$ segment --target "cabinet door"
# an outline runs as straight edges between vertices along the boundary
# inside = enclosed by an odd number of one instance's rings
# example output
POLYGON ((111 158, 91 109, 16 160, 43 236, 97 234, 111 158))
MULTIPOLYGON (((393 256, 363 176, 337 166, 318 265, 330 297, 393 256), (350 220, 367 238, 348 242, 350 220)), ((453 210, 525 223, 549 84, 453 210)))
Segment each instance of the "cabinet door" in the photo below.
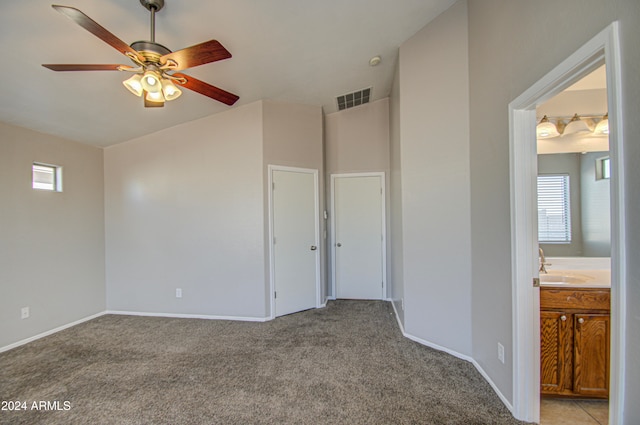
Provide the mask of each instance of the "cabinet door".
POLYGON ((584 314, 574 314, 574 320, 575 334, 574 341, 574 392, 585 396, 608 397, 609 381, 609 342, 610 338, 609 331, 610 327, 608 314, 584 314))
POLYGON ((540 318, 541 350, 541 393, 557 394, 571 388, 572 378, 571 374, 572 370, 571 366, 572 324, 570 316, 563 312, 557 311, 540 311, 540 318))

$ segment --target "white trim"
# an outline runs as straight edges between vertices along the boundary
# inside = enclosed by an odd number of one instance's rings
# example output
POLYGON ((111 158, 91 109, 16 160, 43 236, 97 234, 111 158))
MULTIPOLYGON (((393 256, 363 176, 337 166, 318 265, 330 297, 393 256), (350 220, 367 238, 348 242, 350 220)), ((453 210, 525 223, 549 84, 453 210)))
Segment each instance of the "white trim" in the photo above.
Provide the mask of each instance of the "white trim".
POLYGON ((478 371, 489 384, 492 388, 496 394, 512 414, 514 413, 514 407, 499 389, 497 385, 494 383, 490 377, 478 363, 472 358, 471 362, 478 371))
POLYGON ((395 303, 391 300, 388 300, 391 302, 398 325, 403 336, 422 345, 444 352, 462 360, 470 362, 490 385, 496 394, 509 410, 513 413, 513 407, 505 396, 501 392, 496 384, 492 380, 490 377, 476 361, 471 357, 457 352, 414 336, 405 332, 404 327, 400 319, 395 303))
POLYGON ((381 222, 382 244, 382 294, 380 300, 387 300, 388 296, 387 285, 387 255, 386 214, 386 178, 384 172, 362 172, 360 173, 339 173, 330 175, 330 224, 331 228, 329 245, 330 249, 331 267, 331 277, 332 299, 336 299, 336 257, 335 242, 336 238, 335 211, 335 182, 337 178, 368 177, 379 177, 381 186, 381 222))
POLYGON ((79 324, 89 321, 107 314, 106 312, 100 312, 61 326, 55 328, 47 331, 25 339, 19 341, 0 348, 0 353, 10 350, 42 338, 56 333, 79 324))
POLYGON ((624 299, 625 289, 625 233, 623 183, 624 173, 623 151, 620 53, 618 35, 618 23, 614 22, 579 49, 522 94, 509 104, 510 144, 511 228, 512 241, 511 256, 512 263, 513 377, 513 414, 517 419, 533 422, 539 422, 539 369, 540 364, 539 317, 539 291, 530 284, 532 278, 537 276, 537 236, 535 231, 537 211, 534 204, 534 183, 537 173, 537 161, 535 133, 535 107, 554 96, 602 64, 606 62, 607 90, 610 126, 609 143, 614 173, 611 178, 611 235, 612 251, 611 320, 610 411, 609 424, 621 424, 624 394, 624 347, 625 313, 624 299))
POLYGON ((255 317, 233 316, 208 315, 198 314, 165 313, 153 312, 139 312, 133 311, 109 310, 105 314, 134 316, 155 317, 177 318, 192 319, 220 320, 237 321, 260 322, 265 322, 271 319, 268 317, 255 317))
POLYGON ((405 335, 404 327, 400 319, 397 309, 395 305, 395 302, 391 301, 392 306, 395 314, 396 319, 402 334, 405 335))
POLYGON ((322 307, 321 280, 321 269, 320 253, 322 250, 320 237, 319 184, 318 169, 312 169, 283 166, 268 164, 268 197, 269 219, 268 239, 269 259, 269 285, 270 311, 268 319, 275 319, 275 275, 273 241, 274 236, 273 231, 273 171, 282 171, 313 174, 314 178, 314 201, 315 239, 317 248, 315 252, 316 274, 316 308, 322 307))

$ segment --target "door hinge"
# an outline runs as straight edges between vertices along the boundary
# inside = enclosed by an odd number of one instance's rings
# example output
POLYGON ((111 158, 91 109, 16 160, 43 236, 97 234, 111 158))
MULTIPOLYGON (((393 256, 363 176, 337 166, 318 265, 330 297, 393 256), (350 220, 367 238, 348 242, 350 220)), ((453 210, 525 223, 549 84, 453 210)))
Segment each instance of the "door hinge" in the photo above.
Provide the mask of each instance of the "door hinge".
POLYGON ((277 297, 277 293, 278 292, 274 291, 274 299, 278 298, 277 297))
POLYGON ((276 242, 276 238, 274 235, 273 239, 273 243, 275 246, 276 242))
POLYGON ((533 278, 533 287, 540 287, 540 279, 538 278, 533 278))

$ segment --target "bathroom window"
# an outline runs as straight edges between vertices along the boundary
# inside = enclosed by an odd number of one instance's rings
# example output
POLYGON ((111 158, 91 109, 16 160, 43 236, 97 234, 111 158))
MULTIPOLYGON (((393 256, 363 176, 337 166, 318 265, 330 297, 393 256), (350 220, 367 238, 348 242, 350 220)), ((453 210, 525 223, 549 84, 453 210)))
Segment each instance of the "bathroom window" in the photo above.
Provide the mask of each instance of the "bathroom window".
POLYGON ((32 168, 32 188, 36 189, 59 192, 62 192, 62 167, 39 163, 33 163, 32 168))
POLYGON ((546 243, 571 243, 571 235, 569 175, 561 174, 563 175, 539 175, 537 183, 538 189, 538 236, 539 242, 546 243))
POLYGON ((596 179, 599 180, 606 179, 610 179, 611 177, 610 157, 604 157, 596 159, 596 179))

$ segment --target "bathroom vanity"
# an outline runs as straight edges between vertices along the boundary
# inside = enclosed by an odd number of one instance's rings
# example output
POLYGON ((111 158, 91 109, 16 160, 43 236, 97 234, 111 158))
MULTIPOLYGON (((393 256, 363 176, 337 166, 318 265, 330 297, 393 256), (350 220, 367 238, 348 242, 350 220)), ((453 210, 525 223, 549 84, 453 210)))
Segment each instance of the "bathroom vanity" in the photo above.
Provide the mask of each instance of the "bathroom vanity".
POLYGON ((602 287, 582 287, 576 284, 543 284, 540 289, 541 381, 541 395, 546 396, 553 396, 589 398, 608 398, 609 390, 610 324, 610 288, 602 287))

